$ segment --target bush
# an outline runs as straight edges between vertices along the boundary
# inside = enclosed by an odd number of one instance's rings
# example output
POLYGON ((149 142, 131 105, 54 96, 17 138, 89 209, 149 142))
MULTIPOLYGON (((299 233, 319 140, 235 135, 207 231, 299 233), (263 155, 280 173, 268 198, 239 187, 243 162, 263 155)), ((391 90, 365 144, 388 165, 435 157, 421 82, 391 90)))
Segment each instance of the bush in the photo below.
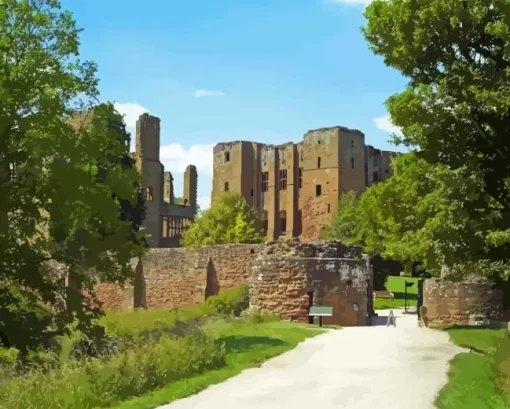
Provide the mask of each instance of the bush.
POLYGON ((0 286, 0 315, 2 318, 0 321, 0 347, 8 348, 13 347, 19 350, 22 354, 26 354, 30 349, 49 348, 52 344, 52 340, 55 334, 50 331, 52 320, 52 313, 40 305, 35 296, 22 292, 15 288, 10 286, 0 286))
POLYGON ((265 322, 278 321, 281 319, 278 315, 261 310, 257 308, 252 308, 244 311, 241 315, 244 321, 254 324, 260 324, 265 322))
POLYGON ((218 295, 212 296, 207 299, 206 305, 212 308, 220 314, 225 315, 229 315, 240 316, 241 312, 249 308, 249 301, 248 286, 244 285, 240 287, 228 290, 218 295))
POLYGON ((215 343, 214 339, 200 333, 180 339, 163 338, 155 343, 140 343, 137 347, 116 355, 109 359, 93 358, 76 365, 66 365, 61 368, 44 373, 36 369, 23 377, 10 379, 0 383, 0 401, 7 407, 11 409, 64 407, 68 409, 75 409, 113 406, 128 398, 141 395, 176 380, 200 373, 207 369, 219 368, 224 365, 225 352, 224 347, 215 343))

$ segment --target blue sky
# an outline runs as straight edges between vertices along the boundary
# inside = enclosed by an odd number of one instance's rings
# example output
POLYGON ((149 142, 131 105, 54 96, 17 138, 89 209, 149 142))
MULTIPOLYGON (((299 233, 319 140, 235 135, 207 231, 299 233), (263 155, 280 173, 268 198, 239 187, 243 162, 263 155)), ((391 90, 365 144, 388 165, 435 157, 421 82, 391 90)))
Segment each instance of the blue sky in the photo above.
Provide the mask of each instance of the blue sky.
POLYGON ((388 141, 392 128, 383 104, 387 97, 403 89, 405 81, 397 72, 385 66, 382 59, 371 54, 359 29, 365 23, 362 13, 369 0, 144 0, 63 0, 63 6, 73 12, 79 27, 83 28, 81 50, 82 58, 93 60, 99 65, 101 99, 116 102, 118 110, 124 114, 128 127, 133 128, 137 117, 145 111, 161 117, 162 137, 161 161, 174 176, 177 195, 182 191, 182 174, 188 164, 197 165, 199 175, 199 202, 205 208, 209 204, 212 173, 212 148, 216 143, 242 139, 274 144, 300 140, 306 131, 322 127, 340 125, 359 129, 366 134, 366 142, 382 149, 397 150, 388 141))

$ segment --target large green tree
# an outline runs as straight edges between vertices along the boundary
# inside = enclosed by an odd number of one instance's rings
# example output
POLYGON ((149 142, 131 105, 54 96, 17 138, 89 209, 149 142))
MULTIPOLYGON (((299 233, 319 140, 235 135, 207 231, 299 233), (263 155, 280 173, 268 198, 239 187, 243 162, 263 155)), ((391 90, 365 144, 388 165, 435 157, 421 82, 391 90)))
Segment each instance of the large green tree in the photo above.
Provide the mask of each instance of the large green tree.
POLYGON ((473 177, 469 169, 464 167, 453 170, 444 165, 432 165, 414 153, 398 156, 393 163, 394 175, 386 181, 369 187, 360 197, 352 192, 345 195, 341 198, 338 210, 331 223, 322 233, 325 238, 338 239, 349 245, 361 246, 367 253, 399 261, 410 269, 414 261, 423 263, 429 271, 438 274, 443 265, 453 267, 462 265, 461 273, 465 273, 465 266, 480 261, 479 254, 483 254, 491 243, 487 239, 494 229, 494 218, 481 216, 473 218, 471 214, 466 208, 467 201, 473 208, 478 201, 483 210, 486 201, 479 193, 483 184, 482 178, 473 177))
MULTIPOLYGON (((70 291, 64 276, 47 267, 50 260, 65 263, 75 284, 93 295, 93 285, 99 281, 122 281, 133 276, 131 258, 143 253, 143 239, 137 231, 143 216, 143 205, 139 200, 139 176, 132 162, 128 162, 129 151, 123 120, 110 104, 98 104, 96 65, 79 59, 79 32, 70 13, 61 9, 58 0, 3 0, 0 6, 0 284, 12 294, 5 299, 18 300, 20 308, 39 303, 50 307, 54 314, 51 329, 61 334, 67 325, 77 319, 84 327, 100 314, 100 310, 94 307, 90 297, 82 297, 79 291, 70 291), (84 126, 76 126, 72 120, 77 114, 86 111, 94 112, 90 122, 84 126)), ((12 317, 11 324, 17 322, 14 306, 0 300, 0 315, 12 317)), ((0 332, 4 332, 15 327, 0 319, 0 332)))
POLYGON ((394 136, 395 142, 416 149, 421 157, 431 165, 440 164, 447 166, 447 171, 461 169, 465 180, 477 179, 477 187, 472 196, 461 199, 462 207, 472 221, 491 219, 494 227, 486 233, 487 246, 480 246, 470 257, 479 261, 474 269, 498 272, 505 270, 510 256, 510 139, 510 3, 506 0, 374 0, 365 11, 367 23, 363 31, 372 51, 383 57, 386 64, 398 70, 409 82, 404 91, 389 98, 387 104, 393 124, 401 128, 402 134, 394 136))
POLYGON ((210 245, 234 243, 257 243, 262 242, 264 237, 262 232, 261 215, 251 207, 243 196, 237 193, 225 192, 214 202, 210 208, 204 211, 196 217, 194 222, 184 234, 182 240, 182 244, 188 248, 196 248, 210 245))

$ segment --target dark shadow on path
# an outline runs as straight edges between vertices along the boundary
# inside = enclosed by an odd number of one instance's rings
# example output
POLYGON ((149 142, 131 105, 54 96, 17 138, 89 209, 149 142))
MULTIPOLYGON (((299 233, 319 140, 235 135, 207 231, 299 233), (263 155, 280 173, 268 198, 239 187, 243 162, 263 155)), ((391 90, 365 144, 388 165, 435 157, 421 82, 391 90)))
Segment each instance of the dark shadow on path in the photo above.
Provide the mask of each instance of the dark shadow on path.
POLYGON ((279 346, 287 344, 279 339, 277 339, 266 337, 248 336, 233 335, 219 338, 216 342, 220 344, 224 343, 227 353, 232 352, 240 352, 252 350, 255 350, 261 347, 274 346, 279 346))

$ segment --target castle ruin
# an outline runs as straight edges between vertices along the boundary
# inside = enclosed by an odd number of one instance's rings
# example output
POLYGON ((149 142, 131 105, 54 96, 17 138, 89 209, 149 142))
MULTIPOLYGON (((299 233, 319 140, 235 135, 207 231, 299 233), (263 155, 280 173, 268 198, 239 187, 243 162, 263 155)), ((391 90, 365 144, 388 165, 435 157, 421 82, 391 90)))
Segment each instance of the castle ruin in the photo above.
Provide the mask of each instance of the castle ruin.
POLYGON ((184 174, 183 204, 175 204, 175 194, 173 184, 173 177, 169 170, 165 172, 164 167, 160 160, 160 119, 144 112, 136 122, 136 150, 134 154, 137 168, 142 177, 142 185, 145 196, 146 214, 143 224, 146 232, 149 236, 147 240, 150 248, 158 248, 179 247, 182 233, 191 223, 197 212, 197 187, 198 177, 196 167, 192 165, 188 166, 184 174))
POLYGON ((382 151, 365 144, 365 135, 360 131, 338 126, 308 131, 304 136, 302 142, 296 143, 291 142, 280 145, 268 145, 254 142, 240 141, 217 144, 214 149, 212 203, 225 191, 240 192, 252 207, 262 212, 264 230, 269 240, 275 240, 282 236, 289 238, 299 237, 303 241, 317 240, 322 226, 329 222, 336 209, 341 195, 351 190, 360 193, 374 183, 385 180, 392 175, 391 162, 398 153, 387 151, 382 151))

